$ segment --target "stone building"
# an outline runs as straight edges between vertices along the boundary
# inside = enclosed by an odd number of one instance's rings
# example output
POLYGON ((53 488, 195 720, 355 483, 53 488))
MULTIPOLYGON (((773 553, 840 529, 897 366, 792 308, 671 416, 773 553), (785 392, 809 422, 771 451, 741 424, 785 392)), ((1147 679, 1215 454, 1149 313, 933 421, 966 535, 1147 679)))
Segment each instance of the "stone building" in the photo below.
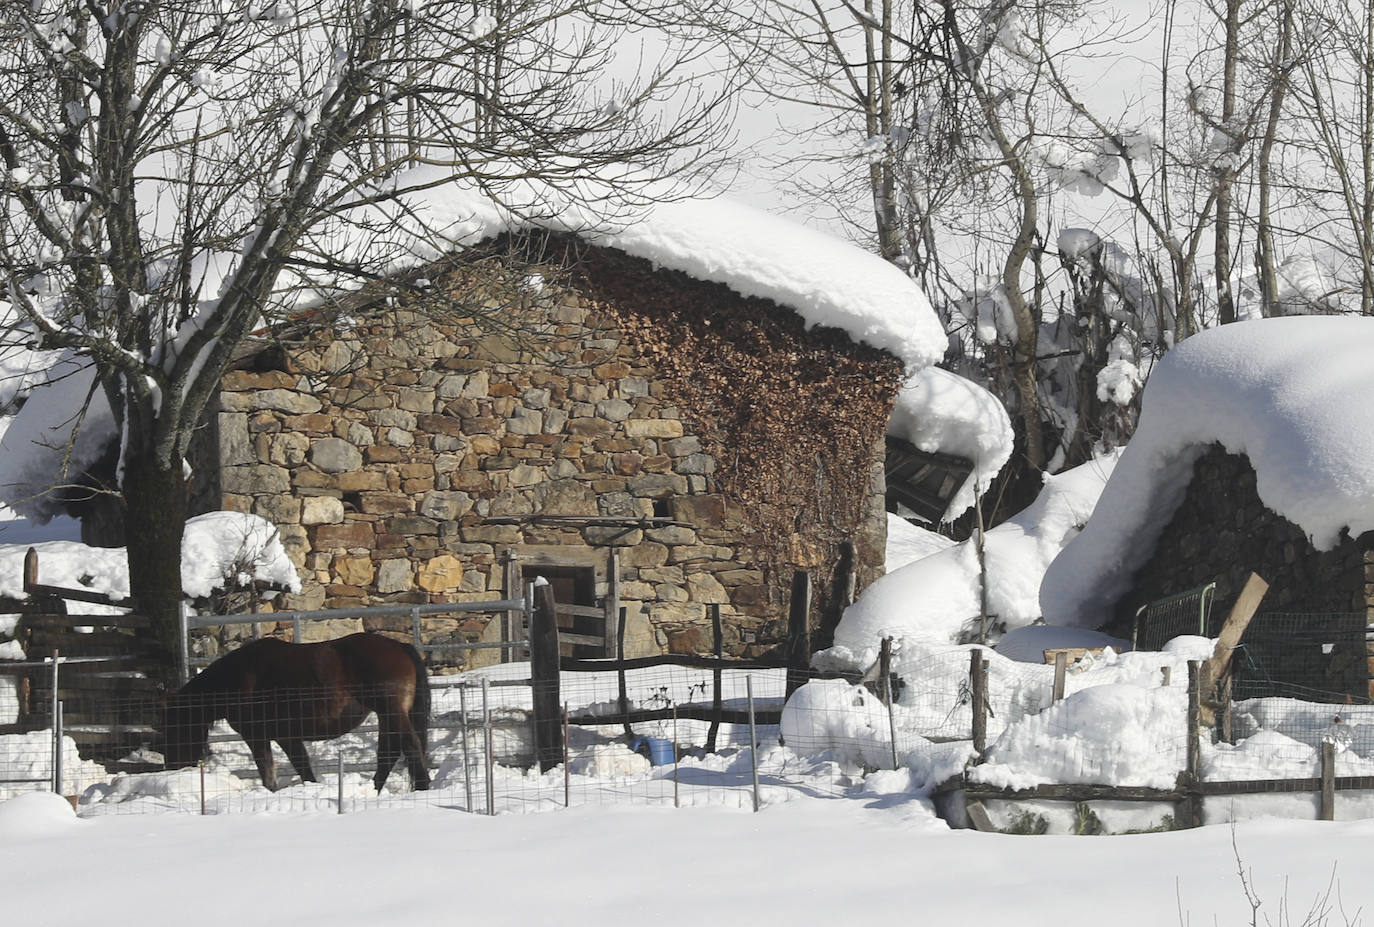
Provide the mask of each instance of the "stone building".
MULTIPOLYGON (((1141 425, 1120 459, 1086 527, 1050 567, 1040 594, 1047 622, 1097 627, 1128 637, 1137 608, 1209 583, 1217 584, 1206 634, 1215 636, 1252 571, 1270 586, 1236 656, 1237 695, 1325 693, 1363 697, 1371 695, 1365 637, 1374 614, 1374 479, 1366 447, 1374 436, 1365 396, 1371 384, 1366 349, 1374 327, 1368 319, 1309 317, 1255 320, 1205 332, 1176 346, 1152 375, 1144 395, 1141 425)), ((1195 623, 1167 634, 1145 628, 1155 642, 1178 633, 1199 633, 1195 623)))
MULTIPOLYGON (((275 522, 304 579, 303 590, 277 606, 295 609, 492 599, 509 595, 536 574, 552 580, 560 601, 598 609, 612 599, 625 609, 630 653, 711 651, 708 606, 721 606, 727 653, 760 656, 782 642, 792 572, 805 569, 813 578, 812 644, 823 647, 844 603, 881 572, 885 543, 884 452, 886 424, 905 364, 895 353, 859 342, 842 328, 811 324, 791 307, 572 236, 524 232, 456 252, 245 345, 236 369, 227 374, 199 445, 193 509, 245 510, 275 522)), ((431 636, 496 637, 498 622, 429 620, 431 636)), ((609 623, 579 621, 578 632, 608 635, 609 623)))
POLYGON ((1374 531, 1351 538, 1347 531, 1332 549, 1317 549, 1305 531, 1264 505, 1256 490, 1256 473, 1247 456, 1228 453, 1215 444, 1196 460, 1184 499, 1116 609, 1112 629, 1128 636, 1138 607, 1188 589, 1215 583, 1215 603, 1205 633, 1215 636, 1251 571, 1270 584, 1260 611, 1245 634, 1245 655, 1236 661, 1239 696, 1287 693, 1286 685, 1361 696, 1371 695, 1364 631, 1374 618, 1374 531))

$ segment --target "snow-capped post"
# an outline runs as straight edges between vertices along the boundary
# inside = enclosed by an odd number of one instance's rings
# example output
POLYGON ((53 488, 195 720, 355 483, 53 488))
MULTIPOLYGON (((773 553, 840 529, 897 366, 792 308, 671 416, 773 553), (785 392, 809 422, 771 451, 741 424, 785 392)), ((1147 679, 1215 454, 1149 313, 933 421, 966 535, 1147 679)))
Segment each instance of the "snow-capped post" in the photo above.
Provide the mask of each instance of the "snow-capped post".
POLYGON ((341 741, 336 755, 337 810, 337 813, 341 815, 345 813, 344 802, 344 756, 341 741))
POLYGON ((981 648, 976 647, 970 650, 970 696, 972 713, 971 732, 972 743, 977 756, 976 762, 981 762, 986 748, 987 709, 987 663, 983 658, 981 648))
POLYGON ((530 633, 532 705, 536 756, 541 772, 547 772, 558 765, 563 755, 560 719, 559 637, 555 601, 552 586, 546 582, 535 583, 534 594, 535 605, 530 633))

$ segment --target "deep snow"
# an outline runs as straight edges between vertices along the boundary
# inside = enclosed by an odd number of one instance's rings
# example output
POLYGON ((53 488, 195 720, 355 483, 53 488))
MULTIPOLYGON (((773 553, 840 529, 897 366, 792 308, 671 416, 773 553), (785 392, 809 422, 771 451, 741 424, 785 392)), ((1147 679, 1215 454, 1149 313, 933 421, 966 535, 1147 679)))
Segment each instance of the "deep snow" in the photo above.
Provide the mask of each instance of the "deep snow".
POLYGON ((1247 455, 1257 474, 1257 491, 1264 504, 1305 531, 1319 549, 1333 548, 1343 528, 1353 537, 1374 528, 1374 407, 1366 400, 1374 386, 1374 318, 1306 316, 1246 321, 1203 332, 1177 345, 1156 367, 1145 388, 1140 424, 1101 494, 1091 520, 1046 571, 1039 596, 1044 615, 1051 623, 1095 627, 1102 623, 1181 502, 1194 462, 1209 445, 1219 442, 1229 453, 1247 455))
POLYGON ((4 902, 7 922, 61 927, 99 923, 242 927, 247 922, 358 927, 386 924, 635 924, 694 927, 706 920, 727 923, 957 923, 972 917, 989 924, 1138 927, 1250 923, 1251 912, 1236 871, 1242 869, 1262 901, 1261 915, 1276 918, 1285 903, 1297 920, 1323 894, 1351 916, 1374 903, 1374 863, 1366 849, 1374 838, 1374 821, 1327 824, 1270 820, 1184 832, 1089 838, 1029 838, 937 829, 910 803, 878 792, 858 799, 805 799, 767 808, 760 814, 721 808, 594 808, 491 818, 434 808, 365 813, 130 817, 77 820, 62 800, 42 793, 0 805, 0 866, 13 882, 4 902))

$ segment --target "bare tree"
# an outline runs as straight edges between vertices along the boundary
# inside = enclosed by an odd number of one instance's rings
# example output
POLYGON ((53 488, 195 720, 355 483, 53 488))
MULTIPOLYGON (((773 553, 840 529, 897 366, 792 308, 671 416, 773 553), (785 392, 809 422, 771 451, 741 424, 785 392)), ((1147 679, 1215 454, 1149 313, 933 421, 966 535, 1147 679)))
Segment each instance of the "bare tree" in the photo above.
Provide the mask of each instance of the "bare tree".
POLYGON ((174 639, 180 603, 181 538, 186 506, 184 459, 191 436, 237 345, 256 326, 290 310, 289 285, 316 271, 367 277, 386 262, 383 254, 345 264, 328 248, 328 229, 352 225, 352 238, 385 238, 391 222, 379 205, 400 202, 422 186, 458 176, 496 196, 531 177, 574 198, 580 180, 598 174, 611 197, 644 196, 643 184, 687 167, 707 165, 729 115, 724 96, 708 96, 689 83, 698 49, 664 39, 654 58, 626 62, 622 53, 635 24, 662 25, 670 7, 594 0, 503 0, 487 8, 460 0, 136 0, 118 5, 2 0, 0 64, 0 262, 19 337, 89 365, 95 399, 108 405, 119 439, 119 491, 124 508, 131 590, 165 642, 174 639))

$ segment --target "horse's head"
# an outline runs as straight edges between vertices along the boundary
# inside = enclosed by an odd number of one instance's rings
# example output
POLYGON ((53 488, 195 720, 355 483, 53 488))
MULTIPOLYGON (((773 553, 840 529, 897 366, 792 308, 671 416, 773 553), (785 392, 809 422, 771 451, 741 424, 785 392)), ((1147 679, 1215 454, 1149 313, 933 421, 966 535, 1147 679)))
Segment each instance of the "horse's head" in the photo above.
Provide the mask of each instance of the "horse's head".
POLYGON ((151 746, 163 755, 165 767, 169 769, 181 768, 194 765, 204 758, 208 748, 208 735, 211 721, 197 699, 178 692, 166 698, 161 707, 157 736, 151 746))

